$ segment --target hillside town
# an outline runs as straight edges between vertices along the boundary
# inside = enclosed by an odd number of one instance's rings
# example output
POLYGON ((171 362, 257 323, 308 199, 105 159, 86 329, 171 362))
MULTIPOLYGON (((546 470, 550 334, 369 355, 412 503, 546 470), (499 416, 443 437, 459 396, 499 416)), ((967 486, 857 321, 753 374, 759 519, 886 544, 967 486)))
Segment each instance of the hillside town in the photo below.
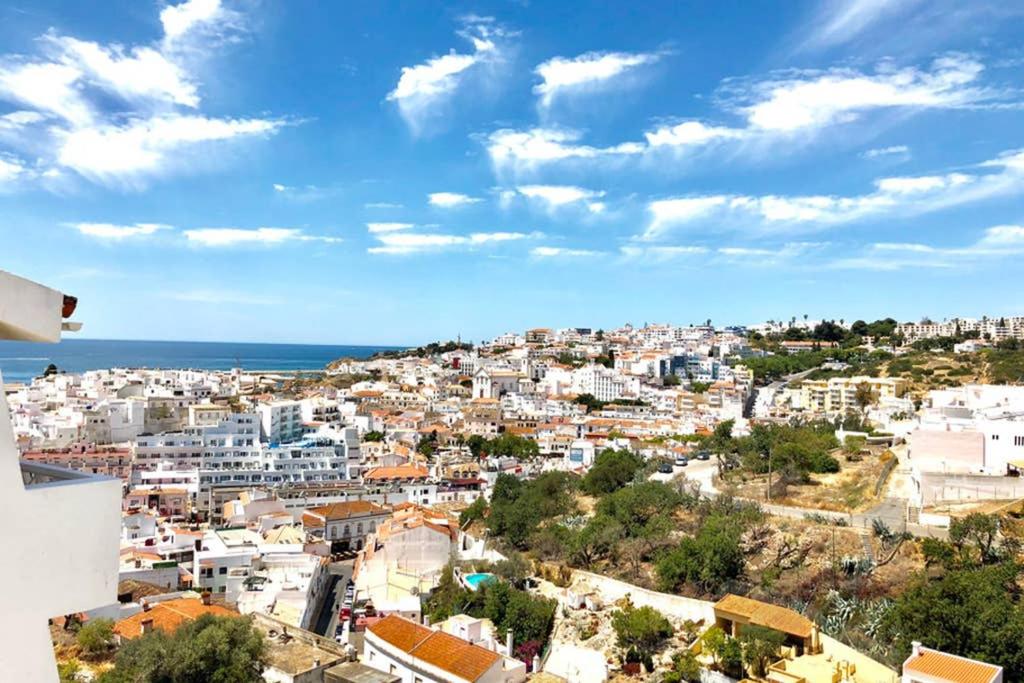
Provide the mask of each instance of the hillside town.
MULTIPOLYGON (((31 523, 14 538, 7 585, 34 585, 45 572, 50 599, 28 591, 5 617, 5 632, 24 627, 24 652, 52 647, 62 680, 89 680, 123 671, 161 633, 189 649, 188 630, 242 617, 262 644, 254 656, 265 681, 774 681, 778 683, 1021 680, 1024 664, 1019 651, 1004 642, 1024 620, 1005 589, 1024 539, 1024 386, 986 381, 1012 361, 1023 329, 1012 320, 991 336, 966 322, 930 333, 886 322, 793 321, 786 326, 626 325, 616 329, 529 329, 480 343, 444 342, 359 360, 344 357, 312 375, 188 369, 111 368, 72 374, 50 366, 29 382, 4 384, 0 437, 4 459, 22 469, 8 496, 31 523), (994 629, 983 635, 954 619, 940 624, 926 614, 954 612, 972 623, 984 607, 994 629), (972 585, 959 602, 937 596, 965 582, 972 585), (993 344, 982 352, 962 348, 969 339, 993 344), (37 554, 41 533, 58 552, 37 554)), ((17 302, 0 320, 4 338, 57 341, 75 307, 73 298, 2 272, 4 300, 17 302)))

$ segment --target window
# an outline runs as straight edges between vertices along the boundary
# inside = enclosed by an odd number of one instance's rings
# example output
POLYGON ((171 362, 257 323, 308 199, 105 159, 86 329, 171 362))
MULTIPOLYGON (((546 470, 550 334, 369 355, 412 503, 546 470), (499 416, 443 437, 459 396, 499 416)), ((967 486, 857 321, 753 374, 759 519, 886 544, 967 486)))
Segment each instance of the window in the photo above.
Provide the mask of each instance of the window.
POLYGON ((221 575, 226 575, 227 573, 227 567, 219 567, 218 572, 221 575))

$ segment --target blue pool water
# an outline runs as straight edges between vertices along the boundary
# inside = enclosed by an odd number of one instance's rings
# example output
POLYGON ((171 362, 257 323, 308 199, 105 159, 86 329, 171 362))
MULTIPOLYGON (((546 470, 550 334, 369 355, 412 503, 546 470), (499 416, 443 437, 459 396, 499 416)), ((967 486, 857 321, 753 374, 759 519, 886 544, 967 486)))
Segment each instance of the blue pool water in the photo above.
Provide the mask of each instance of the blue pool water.
POLYGON ((494 575, 490 573, 472 573, 464 576, 463 580, 467 587, 474 591, 478 589, 480 584, 494 579, 494 575))

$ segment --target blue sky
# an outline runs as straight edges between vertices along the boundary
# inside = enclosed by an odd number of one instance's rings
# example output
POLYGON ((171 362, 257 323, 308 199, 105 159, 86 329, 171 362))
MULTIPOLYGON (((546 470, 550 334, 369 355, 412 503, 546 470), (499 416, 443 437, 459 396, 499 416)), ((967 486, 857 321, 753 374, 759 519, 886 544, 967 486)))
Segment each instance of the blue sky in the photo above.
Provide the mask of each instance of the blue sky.
POLYGON ((854 318, 1024 314, 1020 260, 1024 253, 1024 6, 1005 2, 884 1, 752 3, 386 3, 154 2, 62 3, 0 0, 0 267, 79 295, 83 337, 408 344, 461 335, 474 340, 529 326, 614 325, 647 321, 745 323, 796 316, 854 318))

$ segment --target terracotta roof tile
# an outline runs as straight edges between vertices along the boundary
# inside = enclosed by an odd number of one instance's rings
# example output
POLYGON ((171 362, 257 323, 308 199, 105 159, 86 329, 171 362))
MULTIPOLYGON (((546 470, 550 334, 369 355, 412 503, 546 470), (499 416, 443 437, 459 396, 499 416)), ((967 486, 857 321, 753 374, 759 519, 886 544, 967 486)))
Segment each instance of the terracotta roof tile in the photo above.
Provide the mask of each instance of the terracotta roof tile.
POLYGON ((922 647, 920 656, 910 657, 904 665, 904 670, 908 670, 947 681, 953 681, 957 683, 990 683, 1000 671, 1000 667, 982 662, 961 657, 922 647))
POLYGON ((217 616, 239 617, 237 612, 218 604, 204 605, 201 599, 187 598, 180 598, 156 603, 147 611, 143 611, 125 619, 118 621, 114 628, 114 632, 123 638, 130 639, 140 636, 142 632, 142 622, 149 619, 153 620, 153 627, 166 632, 171 632, 175 630, 186 621, 192 621, 204 614, 210 614, 217 616))
POLYGON ((715 610, 737 615, 746 618, 750 623, 797 636, 803 638, 809 637, 813 628, 813 623, 801 615, 791 610, 771 604, 736 595, 729 594, 716 603, 715 610))

